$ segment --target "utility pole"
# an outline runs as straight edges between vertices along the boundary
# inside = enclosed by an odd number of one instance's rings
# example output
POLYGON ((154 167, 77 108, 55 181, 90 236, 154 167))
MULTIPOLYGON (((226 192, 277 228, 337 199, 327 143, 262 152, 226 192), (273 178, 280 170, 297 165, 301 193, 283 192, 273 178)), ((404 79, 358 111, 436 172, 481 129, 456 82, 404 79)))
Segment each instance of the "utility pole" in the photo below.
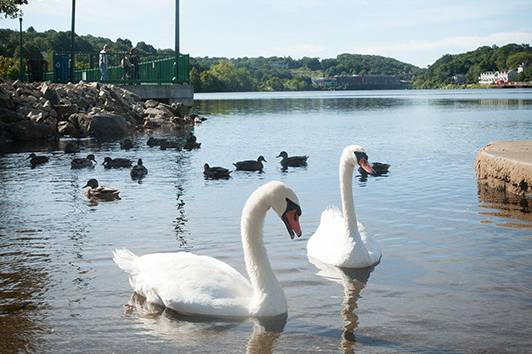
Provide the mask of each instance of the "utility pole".
POLYGON ((22 19, 23 13, 21 9, 19 12, 19 17, 20 31, 19 29, 20 35, 19 42, 20 49, 19 53, 20 61, 19 66, 20 64, 19 71, 19 79, 22 83, 23 80, 24 82, 25 70, 23 63, 23 44, 22 27, 23 17, 22 19))
POLYGON ((178 77, 179 69, 178 65, 180 48, 179 37, 179 0, 176 0, 175 9, 175 61, 176 65, 175 70, 175 74, 176 82, 178 81, 179 75, 178 77))
POLYGON ((71 40, 70 61, 70 82, 74 83, 74 78, 75 56, 75 52, 74 54, 75 48, 75 0, 72 0, 72 8, 71 29, 71 40))

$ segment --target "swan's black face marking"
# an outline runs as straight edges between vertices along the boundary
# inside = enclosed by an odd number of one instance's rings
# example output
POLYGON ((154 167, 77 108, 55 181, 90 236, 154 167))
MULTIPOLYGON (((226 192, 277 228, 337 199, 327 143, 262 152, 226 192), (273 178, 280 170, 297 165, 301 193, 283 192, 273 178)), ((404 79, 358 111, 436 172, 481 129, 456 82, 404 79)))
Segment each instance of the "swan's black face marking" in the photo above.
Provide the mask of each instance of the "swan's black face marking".
POLYGON ((367 154, 364 152, 356 151, 354 152, 357 162, 360 166, 365 171, 369 174, 373 174, 373 169, 369 163, 367 154))
POLYGON ((302 233, 301 228, 299 222, 299 217, 302 213, 301 209, 298 204, 295 203, 286 197, 287 207, 281 218, 285 224, 285 225, 292 240, 295 236, 300 237, 302 233))

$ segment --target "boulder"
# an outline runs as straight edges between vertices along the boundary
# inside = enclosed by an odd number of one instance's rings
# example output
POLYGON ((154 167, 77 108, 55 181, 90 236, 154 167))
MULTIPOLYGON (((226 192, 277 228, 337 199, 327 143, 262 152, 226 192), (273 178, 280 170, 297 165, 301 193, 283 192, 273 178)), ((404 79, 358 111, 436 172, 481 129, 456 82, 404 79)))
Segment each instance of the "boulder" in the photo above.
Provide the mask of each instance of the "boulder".
POLYGON ((0 108, 5 108, 10 110, 14 110, 15 106, 15 105, 11 97, 11 94, 7 91, 3 89, 0 86, 0 108))
POLYGON ((80 133, 76 126, 69 121, 61 121, 57 123, 57 127, 58 133, 64 136, 64 135, 68 135, 74 137, 80 137, 80 133))
POLYGON ((69 116, 79 111, 79 107, 75 104, 60 104, 54 106, 56 113, 57 111, 58 120, 67 120, 69 116))
POLYGON ((7 124, 16 122, 22 120, 24 120, 24 115, 21 114, 15 111, 0 107, 0 122, 6 123, 7 124))
POLYGON ((87 130, 89 136, 98 137, 122 137, 127 135, 131 133, 131 128, 130 126, 124 117, 115 114, 107 113, 100 113, 91 117, 87 130))
POLYGON ((12 124, 7 127, 7 130, 10 134, 13 140, 13 141, 22 142, 50 141, 54 141, 58 139, 58 134, 55 127, 52 127, 46 124, 39 123, 35 123, 29 120, 23 120, 16 123, 12 124))
POLYGON ((159 104, 160 103, 156 101, 151 99, 148 99, 148 100, 144 102, 144 107, 147 108, 154 108, 158 106, 159 104))

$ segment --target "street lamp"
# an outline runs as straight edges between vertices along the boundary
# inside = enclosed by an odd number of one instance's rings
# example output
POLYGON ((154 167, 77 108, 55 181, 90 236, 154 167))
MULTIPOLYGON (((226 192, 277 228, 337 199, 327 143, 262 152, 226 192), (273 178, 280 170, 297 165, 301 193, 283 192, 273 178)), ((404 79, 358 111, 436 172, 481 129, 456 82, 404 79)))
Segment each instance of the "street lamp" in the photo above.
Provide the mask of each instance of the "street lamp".
POLYGON ((20 59, 19 68, 19 79, 22 83, 23 80, 24 82, 25 70, 23 63, 23 40, 22 31, 23 13, 21 9, 19 11, 19 21, 20 27, 19 31, 20 33, 19 44, 20 48, 19 55, 20 59))
POLYGON ((176 82, 177 82, 179 78, 178 74, 179 74, 178 60, 179 62, 179 50, 180 52, 179 43, 179 0, 176 0, 175 9, 175 50, 176 70, 175 74, 176 82))
POLYGON ((72 0, 72 8, 71 29, 71 40, 70 61, 70 82, 74 82, 75 59, 75 52, 74 54, 75 46, 75 0, 72 0))

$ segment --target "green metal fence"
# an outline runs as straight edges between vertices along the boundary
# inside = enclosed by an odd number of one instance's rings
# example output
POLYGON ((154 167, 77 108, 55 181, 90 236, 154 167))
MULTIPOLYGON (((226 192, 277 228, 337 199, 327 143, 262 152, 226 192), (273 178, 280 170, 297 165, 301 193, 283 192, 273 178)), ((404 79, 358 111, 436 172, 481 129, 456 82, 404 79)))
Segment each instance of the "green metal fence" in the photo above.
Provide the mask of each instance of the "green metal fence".
MULTIPOLYGON (((139 62, 137 79, 128 78, 124 76, 124 68, 119 65, 109 66, 107 73, 109 79, 105 82, 121 84, 134 84, 147 83, 156 84, 179 83, 189 83, 189 54, 180 54, 178 60, 177 72, 175 65, 175 57, 161 58, 146 60, 140 63, 139 62)), ((89 82, 100 81, 101 73, 99 68, 91 68, 93 69, 74 70, 75 81, 84 81, 89 82)), ((44 80, 59 82, 54 72, 47 72, 44 76, 44 80)))

